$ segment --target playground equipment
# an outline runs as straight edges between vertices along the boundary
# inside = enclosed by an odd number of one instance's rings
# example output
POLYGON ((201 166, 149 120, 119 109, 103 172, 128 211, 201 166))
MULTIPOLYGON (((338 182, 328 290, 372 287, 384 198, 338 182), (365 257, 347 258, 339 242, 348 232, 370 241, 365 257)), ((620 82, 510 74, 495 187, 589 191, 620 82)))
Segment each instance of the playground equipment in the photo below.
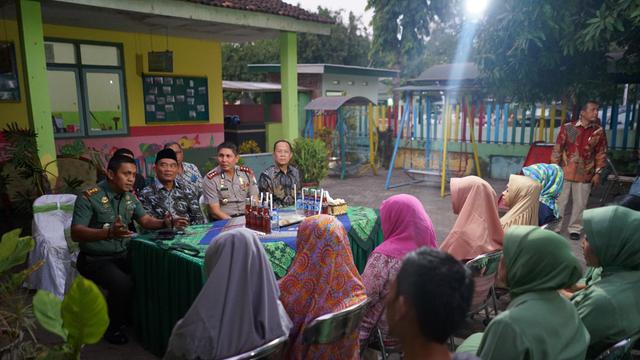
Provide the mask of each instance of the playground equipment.
POLYGON ((341 179, 351 175, 361 175, 370 169, 374 175, 377 175, 377 158, 378 130, 384 127, 387 122, 383 116, 386 112, 386 107, 374 105, 369 99, 362 97, 322 97, 312 100, 305 108, 307 117, 304 132, 304 137, 314 137, 323 139, 327 143, 329 150, 329 164, 330 174, 340 175, 341 179))

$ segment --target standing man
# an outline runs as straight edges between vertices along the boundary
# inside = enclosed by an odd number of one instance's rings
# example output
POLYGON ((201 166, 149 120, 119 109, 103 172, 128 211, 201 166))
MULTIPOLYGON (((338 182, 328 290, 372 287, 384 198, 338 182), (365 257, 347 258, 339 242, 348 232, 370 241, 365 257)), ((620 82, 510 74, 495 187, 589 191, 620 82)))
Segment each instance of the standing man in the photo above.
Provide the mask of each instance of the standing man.
POLYGON ((199 198, 202 193, 202 176, 198 168, 195 164, 186 162, 184 160, 184 151, 182 147, 179 143, 175 142, 170 142, 164 145, 164 149, 172 149, 175 153, 178 161, 177 180, 178 180, 187 185, 195 187, 198 197, 199 198))
POLYGON ((596 101, 590 100, 582 107, 579 120, 562 126, 552 153, 551 162, 560 166, 564 173, 564 187, 558 199, 558 207, 562 218, 555 231, 561 232, 566 222, 567 224, 571 239, 576 241, 580 239, 582 228, 582 218, 583 212, 586 207, 592 186, 597 187, 600 182, 600 174, 606 165, 607 149, 607 142, 604 128, 599 125, 597 117, 598 105, 596 101), (564 219, 564 214, 569 202, 570 195, 572 197, 571 204, 571 216, 568 222, 564 219))
POLYGON ((136 165, 133 159, 123 155, 110 158, 106 174, 107 179, 90 188, 77 198, 75 203, 72 223, 70 231, 72 239, 79 243, 80 251, 77 260, 77 269, 81 275, 93 281, 107 291, 107 300, 110 323, 104 338, 112 344, 125 344, 129 340, 123 331, 130 306, 133 282, 130 276, 130 265, 127 255, 128 243, 133 234, 126 226, 133 218, 145 229, 160 229, 166 227, 183 227, 187 225, 186 219, 180 217, 157 219, 146 214, 141 204, 131 192, 133 188, 136 175, 136 165))
POLYGON ((210 216, 216 219, 226 219, 244 215, 245 198, 256 197, 258 193, 255 176, 250 168, 236 165, 239 159, 237 148, 233 143, 226 142, 221 144, 217 148, 217 156, 218 166, 205 175, 203 182, 203 193, 205 201, 208 204, 210 216))
POLYGON ((301 189, 301 181, 298 169, 289 164, 293 155, 292 146, 290 142, 282 139, 277 141, 274 145, 273 153, 274 165, 269 167, 260 175, 258 184, 260 192, 268 192, 273 194, 273 198, 274 206, 283 207, 294 205, 293 185, 296 184, 297 190, 301 189))
POLYGON ((157 218, 164 218, 167 214, 171 217, 176 216, 183 217, 189 220, 189 224, 204 224, 205 220, 199 205, 199 196, 195 187, 189 186, 182 181, 176 179, 179 165, 176 154, 171 148, 165 148, 157 153, 154 169, 156 174, 154 183, 144 188, 140 194, 140 201, 147 213, 157 218))

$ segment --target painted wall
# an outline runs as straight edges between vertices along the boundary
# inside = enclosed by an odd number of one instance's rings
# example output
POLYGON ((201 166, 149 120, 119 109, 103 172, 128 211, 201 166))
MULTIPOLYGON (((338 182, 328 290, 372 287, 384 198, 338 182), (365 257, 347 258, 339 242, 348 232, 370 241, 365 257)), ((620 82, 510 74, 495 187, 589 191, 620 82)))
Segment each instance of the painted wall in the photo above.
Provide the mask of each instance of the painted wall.
POLYGON ((322 96, 325 96, 327 90, 332 91, 346 91, 345 96, 362 96, 370 99, 372 102, 377 103, 378 99, 378 78, 376 77, 332 74, 323 74, 322 81, 322 96), (334 85, 332 81, 339 81, 339 85, 334 85), (353 85, 348 84, 349 81, 353 81, 353 85), (366 81, 367 85, 363 85, 366 81))
MULTIPOLYGON (((81 139, 85 146, 103 152, 109 152, 118 147, 128 147, 140 158, 144 158, 151 150, 169 141, 182 141, 187 147, 207 147, 216 145, 223 141, 224 133, 223 122, 221 60, 221 48, 219 42, 173 37, 166 38, 165 36, 82 28, 45 24, 44 33, 46 38, 52 38, 120 43, 123 48, 124 68, 129 134, 115 137, 86 137, 81 139), (206 76, 208 78, 210 119, 208 123, 192 122, 145 124, 144 113, 144 104, 141 73, 148 71, 147 62, 147 52, 167 49, 167 40, 169 49, 174 52, 174 75, 206 76)), ((18 29, 16 21, 0 21, 0 41, 10 41, 15 42, 20 84, 21 101, 16 103, 0 103, 0 127, 4 128, 9 122, 16 122, 22 127, 29 127, 28 115, 24 92, 25 85, 18 29), (6 37, 3 36, 6 27, 6 37)), ((51 87, 62 94, 56 94, 55 101, 63 103, 72 110, 73 101, 62 91, 70 85, 56 86, 51 87)), ((59 153, 62 146, 74 143, 77 139, 55 140, 59 153)), ((93 105, 107 109, 115 106, 104 99, 93 105)))

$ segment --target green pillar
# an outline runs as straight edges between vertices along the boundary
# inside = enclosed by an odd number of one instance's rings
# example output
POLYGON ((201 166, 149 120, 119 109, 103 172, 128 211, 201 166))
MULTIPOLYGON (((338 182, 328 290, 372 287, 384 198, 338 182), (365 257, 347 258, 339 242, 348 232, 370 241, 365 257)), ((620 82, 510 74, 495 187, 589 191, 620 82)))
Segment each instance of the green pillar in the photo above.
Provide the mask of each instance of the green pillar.
MULTIPOLYGON (((26 82, 26 97, 28 113, 31 126, 37 133, 38 154, 43 165, 44 166, 56 159, 56 153, 51 115, 51 109, 46 68, 46 62, 44 48, 41 2, 37 0, 17 0, 18 10, 18 20, 23 56, 23 66, 26 82)), ((57 176, 58 172, 56 164, 52 163, 46 169, 57 176)), ((50 177, 49 179, 53 186, 56 177, 50 177)))
POLYGON ((282 89, 281 93, 282 105, 282 135, 285 139, 294 140, 300 136, 298 121, 298 103, 297 58, 297 46, 296 33, 290 32, 280 32, 280 39, 281 85, 282 89))

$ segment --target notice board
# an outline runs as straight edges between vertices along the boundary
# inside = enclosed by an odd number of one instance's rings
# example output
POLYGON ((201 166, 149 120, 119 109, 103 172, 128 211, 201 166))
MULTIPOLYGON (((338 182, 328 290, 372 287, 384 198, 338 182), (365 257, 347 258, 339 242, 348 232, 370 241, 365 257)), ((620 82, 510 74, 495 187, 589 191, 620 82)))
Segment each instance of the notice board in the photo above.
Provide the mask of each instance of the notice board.
POLYGON ((181 76, 171 75, 143 74, 143 89, 145 116, 145 123, 192 121, 209 121, 208 95, 208 82, 207 77, 181 76))

